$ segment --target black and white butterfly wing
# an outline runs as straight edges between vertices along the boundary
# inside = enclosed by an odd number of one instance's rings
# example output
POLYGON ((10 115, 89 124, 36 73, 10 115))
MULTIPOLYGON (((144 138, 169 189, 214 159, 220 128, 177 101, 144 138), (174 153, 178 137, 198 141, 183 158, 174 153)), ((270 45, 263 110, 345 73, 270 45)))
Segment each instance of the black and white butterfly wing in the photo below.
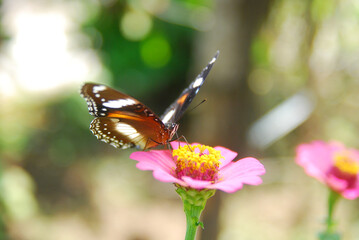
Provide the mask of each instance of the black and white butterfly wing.
POLYGON ((127 148, 135 146, 145 149, 161 144, 165 144, 170 137, 169 131, 158 117, 146 106, 134 98, 104 85, 89 83, 85 83, 81 89, 81 94, 87 102, 89 113, 96 117, 90 124, 90 129, 97 138, 118 148, 127 148))
POLYGON ((85 83, 82 87, 80 92, 82 97, 87 101, 88 109, 90 114, 96 117, 111 117, 111 115, 118 113, 127 114, 137 116, 156 115, 149 108, 136 99, 128 95, 118 91, 105 85, 92 83, 85 83))
POLYGON ((169 126, 178 122, 178 121, 182 116, 194 98, 197 94, 200 88, 203 84, 205 80, 216 60, 219 54, 218 50, 213 58, 196 78, 189 86, 188 88, 184 89, 178 98, 169 106, 161 117, 162 122, 166 125, 169 126))

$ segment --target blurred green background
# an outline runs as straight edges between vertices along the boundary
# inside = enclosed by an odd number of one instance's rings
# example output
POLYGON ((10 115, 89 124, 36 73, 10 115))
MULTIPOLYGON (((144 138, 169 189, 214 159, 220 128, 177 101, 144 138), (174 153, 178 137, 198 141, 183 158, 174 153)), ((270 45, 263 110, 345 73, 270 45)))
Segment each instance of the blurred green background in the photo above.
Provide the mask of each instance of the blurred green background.
MULTIPOLYGON (((256 187, 245 186, 243 190, 233 194, 217 194, 209 203, 204 215, 205 231, 201 231, 201 239, 269 239, 284 240, 315 239, 325 217, 327 192, 324 186, 305 175, 303 170, 294 164, 295 145, 317 139, 342 141, 349 146, 358 148, 359 102, 359 2, 354 0, 114 0, 5 0, 1 1, 0 53, 0 239, 31 240, 66 240, 79 239, 124 240, 185 239, 185 218, 181 202, 172 185, 155 181, 150 173, 137 170, 129 155, 133 150, 120 150, 97 140, 88 129, 92 117, 88 114, 86 102, 78 95, 81 84, 87 81, 104 83, 134 96, 160 115, 164 110, 196 76, 219 49, 220 55, 192 106, 207 98, 205 103, 186 113, 181 122, 179 133, 192 142, 225 146, 238 152, 240 157, 253 156, 261 160, 267 170, 263 184, 256 187)), ((358 201, 341 200, 334 214, 344 240, 359 239, 358 201)))

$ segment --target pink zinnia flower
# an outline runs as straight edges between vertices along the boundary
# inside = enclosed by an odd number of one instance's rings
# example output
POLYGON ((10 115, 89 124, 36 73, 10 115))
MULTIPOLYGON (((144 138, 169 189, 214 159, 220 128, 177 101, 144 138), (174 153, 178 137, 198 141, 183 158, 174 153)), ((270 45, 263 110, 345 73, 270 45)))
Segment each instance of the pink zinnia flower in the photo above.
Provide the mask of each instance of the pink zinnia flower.
POLYGON ((172 182, 181 186, 199 190, 204 189, 218 189, 229 193, 234 192, 242 188, 243 184, 258 185, 263 182, 259 176, 265 173, 264 167, 257 159, 250 157, 244 158, 232 163, 232 161, 238 154, 223 147, 218 146, 213 148, 196 143, 189 145, 183 142, 171 142, 173 149, 172 154, 170 150, 159 150, 141 151, 132 153, 130 158, 138 161, 136 166, 141 170, 152 170, 154 178, 163 182, 172 182))
POLYGON ((332 142, 326 143, 322 141, 313 141, 312 143, 299 145, 296 150, 297 154, 296 159, 297 164, 303 167, 308 175, 312 176, 330 187, 333 191, 337 192, 347 199, 356 199, 359 195, 359 151, 354 149, 348 149, 343 144, 336 142, 332 142))

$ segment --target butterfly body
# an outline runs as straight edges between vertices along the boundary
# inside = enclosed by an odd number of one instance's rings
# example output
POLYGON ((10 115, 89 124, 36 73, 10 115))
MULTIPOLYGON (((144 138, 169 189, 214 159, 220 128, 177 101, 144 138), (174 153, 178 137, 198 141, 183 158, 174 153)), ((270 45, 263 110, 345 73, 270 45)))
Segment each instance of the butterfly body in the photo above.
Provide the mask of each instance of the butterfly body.
POLYGON ((160 118, 149 108, 134 98, 123 93, 101 84, 85 83, 81 89, 81 94, 87 102, 89 113, 95 117, 90 124, 90 129, 95 136, 100 140, 122 149, 131 147, 135 147, 146 149, 154 147, 158 145, 163 145, 167 143, 172 139, 178 128, 177 123, 199 90, 215 61, 218 55, 218 51, 215 56, 197 77, 166 110, 164 114, 160 118))

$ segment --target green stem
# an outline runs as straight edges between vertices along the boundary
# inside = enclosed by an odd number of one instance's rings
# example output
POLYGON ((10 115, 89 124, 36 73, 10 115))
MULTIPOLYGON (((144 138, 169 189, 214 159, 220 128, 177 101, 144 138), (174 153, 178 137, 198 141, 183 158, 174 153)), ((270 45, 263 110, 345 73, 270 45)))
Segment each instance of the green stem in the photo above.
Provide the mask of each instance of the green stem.
POLYGON ((333 213, 335 205, 340 196, 339 194, 331 190, 330 189, 328 200, 328 215, 326 221, 327 228, 326 229, 326 233, 334 233, 335 231, 335 223, 333 219, 333 213))
POLYGON ((215 190, 209 190, 205 189, 200 191, 195 189, 188 189, 183 187, 179 187, 175 190, 180 196, 184 204, 184 211, 186 215, 186 219, 187 227, 186 233, 185 240, 193 240, 195 239, 198 227, 199 226, 203 227, 203 223, 199 220, 201 214, 205 207, 207 201, 210 197, 214 195, 215 190))
POLYGON ((188 205, 190 206, 184 207, 184 209, 186 216, 187 229, 186 232, 185 240, 194 240, 196 236, 197 229, 199 225, 203 226, 202 225, 199 220, 201 214, 204 208, 196 206, 188 205))
POLYGON ((334 220, 333 219, 333 214, 335 205, 340 196, 341 195, 332 190, 330 190, 328 200, 328 214, 325 222, 326 224, 326 230, 319 234, 319 239, 322 240, 338 240, 340 239, 340 235, 336 232, 336 225, 334 220))

